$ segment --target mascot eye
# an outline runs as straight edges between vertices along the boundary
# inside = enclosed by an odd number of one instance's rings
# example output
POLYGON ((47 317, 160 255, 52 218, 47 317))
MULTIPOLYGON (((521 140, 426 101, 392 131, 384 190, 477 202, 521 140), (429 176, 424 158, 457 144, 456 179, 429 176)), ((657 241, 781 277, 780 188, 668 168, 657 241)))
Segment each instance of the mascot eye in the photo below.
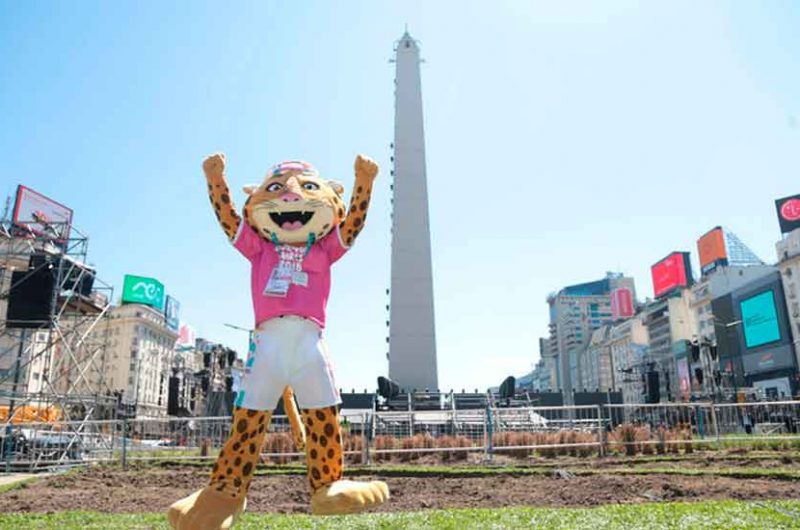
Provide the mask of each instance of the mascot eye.
POLYGON ((303 184, 303 188, 306 190, 320 190, 319 185, 313 182, 307 182, 303 184))
POLYGON ((266 189, 269 192, 274 192, 279 191, 283 187, 281 183, 275 182, 276 183, 269 184, 266 189))

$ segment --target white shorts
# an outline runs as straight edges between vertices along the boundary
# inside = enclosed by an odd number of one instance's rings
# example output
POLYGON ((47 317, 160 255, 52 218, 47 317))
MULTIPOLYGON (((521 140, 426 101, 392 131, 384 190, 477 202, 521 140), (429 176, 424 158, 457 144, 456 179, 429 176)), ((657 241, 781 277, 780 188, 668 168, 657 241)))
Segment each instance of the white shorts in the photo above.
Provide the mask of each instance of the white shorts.
POLYGON ((288 315, 271 319, 261 323, 254 333, 255 350, 249 352, 245 365, 245 373, 236 401, 236 406, 252 410, 270 411, 274 409, 286 386, 291 386, 294 391, 299 407, 303 409, 328 407, 341 403, 327 349, 321 330, 314 322, 298 316, 288 315))

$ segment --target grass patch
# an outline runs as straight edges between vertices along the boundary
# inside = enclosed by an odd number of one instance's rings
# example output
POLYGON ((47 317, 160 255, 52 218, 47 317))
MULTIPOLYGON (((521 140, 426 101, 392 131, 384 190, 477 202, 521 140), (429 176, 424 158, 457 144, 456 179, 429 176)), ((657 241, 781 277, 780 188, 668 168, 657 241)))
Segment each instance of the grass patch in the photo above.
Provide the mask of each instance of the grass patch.
MULTIPOLYGON (((555 467, 566 469, 575 474, 583 476, 594 475, 645 475, 662 474, 686 476, 718 476, 748 479, 762 478, 780 480, 800 480, 800 469, 752 467, 652 467, 648 468, 626 467, 584 467, 575 462, 565 462, 563 466, 509 465, 487 466, 451 466, 415 465, 348 466, 345 470, 351 476, 410 477, 473 477, 507 475, 550 475, 555 467)), ((304 475, 308 472, 304 465, 272 465, 259 468, 254 474, 258 476, 293 475, 304 475)), ((617 464, 635 466, 635 462, 621 461, 617 464)), ((129 472, 135 472, 136 468, 131 468, 129 472)), ((662 460, 650 460, 657 462, 662 460)))
POLYGON ((0 485, 0 495, 4 494, 11 491, 27 488, 31 484, 36 481, 40 479, 40 477, 30 477, 25 479, 8 484, 0 485))
MULTIPOLYGON (((777 530, 800 528, 800 501, 779 501, 763 503, 732 501, 715 501, 692 503, 659 503, 615 505, 584 509, 568 508, 527 508, 434 510, 422 512, 359 515, 321 518, 303 515, 251 514, 243 516, 235 530, 282 530, 307 529, 311 530, 422 529, 434 528, 444 530, 535 528, 542 530, 595 530, 599 528, 623 528, 627 530, 641 530, 655 528, 667 530, 691 529, 696 530, 721 529, 760 530, 766 528, 777 530)), ((169 530, 164 516, 159 514, 102 514, 86 512, 64 512, 53 514, 0 514, 0 528, 13 528, 17 530, 49 529, 72 530, 169 530)))

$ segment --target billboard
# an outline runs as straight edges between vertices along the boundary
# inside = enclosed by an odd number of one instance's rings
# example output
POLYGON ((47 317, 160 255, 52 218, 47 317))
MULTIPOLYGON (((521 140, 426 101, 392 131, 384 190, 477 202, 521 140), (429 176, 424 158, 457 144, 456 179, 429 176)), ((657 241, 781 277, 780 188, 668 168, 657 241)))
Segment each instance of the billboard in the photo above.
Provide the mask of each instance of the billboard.
POLYGON ((632 317, 634 314, 633 293, 629 288, 621 287, 610 292, 610 300, 612 319, 615 320, 632 317))
POLYGON ((651 273, 654 292, 654 296, 658 298, 666 295, 681 287, 686 287, 692 284, 692 277, 688 252, 681 252, 675 251, 651 267, 651 273))
POLYGON ((691 394, 691 379, 689 369, 688 359, 684 357, 677 360, 677 367, 680 395, 683 401, 689 401, 691 394))
POLYGON ((741 301, 740 304, 746 348, 753 348, 780 340, 781 336, 774 294, 772 290, 768 290, 741 301))
POLYGON ((164 286, 156 279, 131 275, 125 275, 124 280, 122 299, 122 303, 135 303, 148 305, 162 311, 164 304, 164 286))
POLYGON ((701 269, 701 273, 705 274, 713 270, 720 265, 725 266, 728 262, 728 258, 723 229, 719 226, 704 234, 697 242, 697 246, 701 269))
POLYGON ((179 330, 179 326, 180 318, 179 320, 180 304, 176 299, 168 295, 167 294, 165 304, 165 318, 167 327, 172 330, 177 332, 179 330))
POLYGON ((744 371, 749 375, 781 369, 794 368, 795 364, 794 355, 790 344, 769 348, 765 351, 755 352, 743 355, 742 359, 744 371))
POLYGON ((49 237, 58 242, 65 242, 69 237, 72 222, 73 210, 23 185, 18 185, 12 219, 12 223, 20 228, 29 230, 40 236, 49 237))
POLYGON ((800 194, 782 198, 775 201, 781 232, 786 233, 790 232, 800 227, 800 194))
POLYGON ((179 346, 190 347, 195 347, 196 339, 196 331, 191 326, 187 324, 182 324, 179 329, 179 336, 175 344, 179 346))

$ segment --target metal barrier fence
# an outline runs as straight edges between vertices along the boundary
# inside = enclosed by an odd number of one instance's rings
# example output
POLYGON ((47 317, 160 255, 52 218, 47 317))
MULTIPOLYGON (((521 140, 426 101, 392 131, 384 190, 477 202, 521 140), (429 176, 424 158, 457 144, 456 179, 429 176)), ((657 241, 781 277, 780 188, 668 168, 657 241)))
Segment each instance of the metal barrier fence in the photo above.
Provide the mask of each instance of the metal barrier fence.
MULTIPOLYGON (((486 461, 497 455, 527 459, 531 457, 627 455, 690 451, 696 448, 710 449, 749 445, 755 448, 800 449, 800 400, 742 404, 681 403, 509 408, 399 412, 393 411, 342 411, 342 429, 345 454, 351 462, 366 463, 396 459, 408 461, 434 456, 445 461, 466 459, 473 452, 486 461)), ((102 462, 126 464, 145 461, 185 461, 213 459, 229 435, 230 417, 204 417, 80 422, 0 424, 0 471, 31 470, 102 462)), ((267 439, 262 449, 262 459, 280 463, 302 460, 303 454, 296 450, 286 416, 277 416, 272 419, 267 439)))

